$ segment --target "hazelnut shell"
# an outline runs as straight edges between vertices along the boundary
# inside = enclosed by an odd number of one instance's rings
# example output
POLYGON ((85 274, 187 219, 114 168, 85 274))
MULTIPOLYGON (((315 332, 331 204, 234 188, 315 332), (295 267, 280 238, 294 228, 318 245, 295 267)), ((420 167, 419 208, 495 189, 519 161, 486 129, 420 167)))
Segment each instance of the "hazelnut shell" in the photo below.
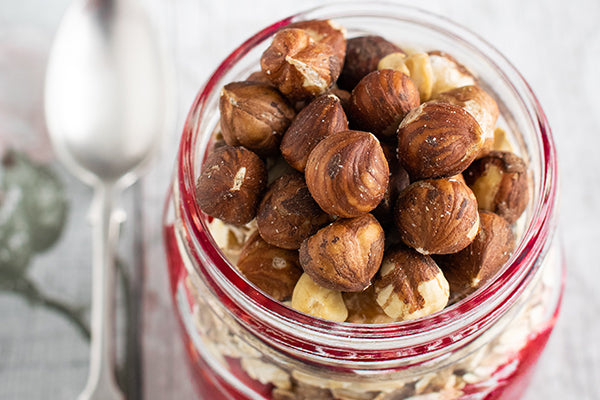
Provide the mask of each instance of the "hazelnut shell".
POLYGON ((305 272, 317 283, 321 286, 329 289, 348 292, 361 291, 370 286, 372 278, 379 268, 383 256, 385 235, 381 226, 370 213, 359 217, 348 219, 340 219, 321 229, 315 234, 304 241, 299 250, 301 264, 305 272))
POLYGON ((477 199, 480 208, 486 210, 494 212, 503 217, 511 223, 515 222, 522 214, 526 208, 529 201, 529 182, 526 163, 519 157, 512 152, 498 151, 492 151, 487 155, 473 162, 463 174, 465 181, 473 191, 477 199))
POLYGON ((458 252, 470 244, 477 233, 479 226, 479 217, 476 198, 470 189, 464 184, 455 179, 442 178, 424 180, 415 182, 402 191, 397 201, 395 211, 395 219, 402 241, 422 254, 446 254, 458 252))
POLYGON ((267 190, 259 206, 256 218, 258 231, 263 239, 268 243, 286 249, 298 249, 303 241, 324 225, 330 222, 330 217, 323 212, 311 196, 302 175, 298 173, 290 173, 282 176, 273 182, 267 190))
POLYGON ((339 98, 332 94, 325 94, 318 97, 301 110, 285 133, 282 140, 280 147, 282 155, 291 166, 300 172, 304 172, 309 154, 322 139, 334 133, 341 131, 348 130, 348 121, 339 98))
POLYGON ((338 87, 351 91, 361 79, 371 72, 376 70, 379 62, 383 57, 391 53, 397 52, 404 53, 399 47, 380 36, 371 35, 352 38, 347 40, 346 55, 342 70, 338 82, 338 87))
POLYGON ((264 292, 277 300, 285 300, 291 297, 294 288, 298 280, 302 274, 302 269, 299 262, 297 251, 282 249, 269 244, 263 240, 256 231, 248 239, 242 249, 238 261, 237 266, 241 273, 251 282, 264 292))
POLYGON ((349 119, 355 128, 373 133, 381 137, 389 137, 394 135, 398 126, 407 113, 412 109, 419 106, 420 102, 418 89, 407 75, 397 70, 385 69, 371 72, 356 85, 351 94, 349 119))
POLYGON ((314 41, 309 33, 301 29, 284 29, 276 33, 271 44, 263 53, 260 61, 262 71, 280 91, 284 95, 293 101, 297 101, 309 99, 325 92, 335 83, 341 70, 341 62, 335 50, 327 44, 314 41))
POLYGON ((225 145, 212 150, 203 165, 201 173, 197 180, 195 193, 197 203, 203 212, 211 216, 222 220, 233 225, 242 225, 247 223, 255 217, 258 205, 267 182, 267 172, 264 163, 255 153, 242 147, 236 147, 225 145))
POLYGON ((468 167, 478 154, 483 143, 483 132, 474 117, 461 107, 447 103, 427 102, 408 113, 398 128, 398 158, 413 180, 440 177, 448 177, 460 173, 468 167))
POLYGON ((271 85, 254 81, 245 81, 243 82, 233 82, 226 85, 222 88, 219 104, 221 129, 223 137, 226 143, 232 146, 243 146, 261 156, 273 155, 278 152, 281 139, 295 116, 295 111, 284 97, 271 85))
POLYGON ((376 137, 369 133, 360 131, 341 131, 320 141, 310 154, 307 163, 305 173, 307 185, 312 196, 322 209, 329 214, 346 218, 358 216, 369 212, 375 208, 383 198, 389 181, 389 168, 380 144, 376 137))
POLYGON ((515 238, 510 225, 505 219, 489 211, 480 210, 480 228, 478 233, 471 244, 458 253, 435 257, 436 262, 440 265, 450 285, 453 298, 459 299, 469 294, 482 285, 495 275, 508 260, 515 246, 515 238))
POLYGON ((376 301, 387 315, 392 318, 406 320, 419 318, 441 310, 447 305, 449 297, 449 285, 441 270, 430 256, 424 255, 403 246, 396 246, 387 251, 382 263, 379 273, 373 283, 376 301))

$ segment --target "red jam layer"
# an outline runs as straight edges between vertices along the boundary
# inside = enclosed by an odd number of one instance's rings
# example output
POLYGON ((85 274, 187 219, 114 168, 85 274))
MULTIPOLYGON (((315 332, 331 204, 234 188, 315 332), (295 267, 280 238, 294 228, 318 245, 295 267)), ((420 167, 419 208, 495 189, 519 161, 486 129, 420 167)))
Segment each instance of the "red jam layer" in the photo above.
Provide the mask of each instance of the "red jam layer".
MULTIPOLYGON (((548 340, 559 313, 558 306, 552 319, 540 330, 530 335, 526 345, 495 371, 491 379, 479 384, 471 384, 462 389, 468 399, 470 395, 487 393, 485 400, 517 400, 521 398, 530 382, 536 364, 548 340)), ((188 363, 191 370, 196 390, 200 398, 216 400, 251 400, 213 371, 203 358, 199 354, 187 332, 180 312, 178 318, 188 357, 188 363)), ((175 297, 178 287, 185 287, 184 283, 187 273, 181 258, 172 226, 165 228, 164 232, 167 254, 171 291, 176 305, 175 297)), ((227 358, 229 370, 239 381, 266 399, 270 399, 271 385, 264 385, 249 377, 243 370, 237 359, 227 358)), ((193 303, 193 299, 186 289, 187 299, 191 307, 193 303)))

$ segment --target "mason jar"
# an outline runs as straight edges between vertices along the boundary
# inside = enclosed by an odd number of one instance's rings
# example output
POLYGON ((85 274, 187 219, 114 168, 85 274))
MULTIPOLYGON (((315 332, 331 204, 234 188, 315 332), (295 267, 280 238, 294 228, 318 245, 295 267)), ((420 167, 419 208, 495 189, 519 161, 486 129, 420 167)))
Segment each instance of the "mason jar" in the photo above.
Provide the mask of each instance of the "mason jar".
POLYGON ((555 147, 544 112, 524 78, 499 52, 475 34, 446 19, 411 6, 386 3, 357 2, 322 6, 279 21, 252 36, 225 59, 200 91, 187 117, 175 165, 175 172, 164 215, 164 232, 174 309, 179 318, 194 383, 201 398, 214 400, 227 399, 345 399, 386 400, 411 399, 519 399, 524 392, 558 315, 563 289, 565 271, 559 248, 554 238, 558 190, 555 147), (381 324, 363 324, 328 321, 302 313, 264 294, 238 272, 222 243, 228 240, 241 241, 244 231, 229 231, 201 211, 195 202, 195 183, 208 150, 212 148, 219 119, 218 104, 221 87, 230 82, 243 79, 259 68, 260 57, 276 31, 293 22, 308 19, 332 19, 346 27, 349 37, 367 34, 380 35, 391 41, 417 49, 445 51, 473 71, 482 87, 495 98, 502 113, 498 123, 507 133, 507 144, 528 163, 532 195, 527 209, 516 225, 517 246, 509 260, 497 275, 474 293, 436 313, 416 320, 381 324))

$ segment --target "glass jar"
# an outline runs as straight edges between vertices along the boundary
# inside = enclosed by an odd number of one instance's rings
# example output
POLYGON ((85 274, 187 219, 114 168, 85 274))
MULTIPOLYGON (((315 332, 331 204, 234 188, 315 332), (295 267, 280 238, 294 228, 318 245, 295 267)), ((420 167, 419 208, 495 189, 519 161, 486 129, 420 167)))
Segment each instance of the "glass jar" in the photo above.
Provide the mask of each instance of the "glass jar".
POLYGON ((524 79, 502 55, 476 35, 445 19, 416 8, 396 4, 365 3, 339 3, 314 9, 277 22, 254 35, 227 57, 210 78, 195 100, 185 125, 164 219, 164 230, 172 292, 187 348, 194 381, 202 398, 212 399, 430 399, 517 399, 523 393, 539 356, 555 323, 563 290, 564 268, 557 246, 552 244, 557 194, 557 174, 555 150, 548 123, 538 102, 524 79), (201 212, 195 201, 195 182, 218 122, 218 103, 220 88, 227 83, 243 79, 259 68, 260 56, 277 30, 295 20, 331 18, 347 28, 349 37, 364 34, 377 34, 397 43, 417 49, 446 51, 479 76, 480 83, 498 102, 501 112, 499 123, 506 131, 514 150, 529 163, 533 195, 525 214, 518 222, 519 241, 516 250, 500 273, 475 293, 435 314, 417 320, 375 325, 339 323, 319 319, 299 312, 263 294, 240 274, 219 248, 209 229, 212 219, 201 212))

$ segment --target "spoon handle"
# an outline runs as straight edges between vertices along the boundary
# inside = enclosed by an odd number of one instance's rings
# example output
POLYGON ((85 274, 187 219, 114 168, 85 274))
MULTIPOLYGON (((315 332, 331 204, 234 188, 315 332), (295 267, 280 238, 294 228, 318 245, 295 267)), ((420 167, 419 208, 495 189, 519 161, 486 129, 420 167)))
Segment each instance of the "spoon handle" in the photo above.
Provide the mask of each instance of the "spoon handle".
POLYGON ((92 299, 90 369, 85 389, 79 396, 77 400, 124 400, 125 398, 117 384, 114 373, 114 360, 115 348, 114 344, 115 326, 115 277, 116 273, 115 258, 115 252, 118 236, 118 223, 114 217, 113 209, 114 195, 114 186, 106 184, 95 186, 95 199, 91 211, 93 231, 92 299))

